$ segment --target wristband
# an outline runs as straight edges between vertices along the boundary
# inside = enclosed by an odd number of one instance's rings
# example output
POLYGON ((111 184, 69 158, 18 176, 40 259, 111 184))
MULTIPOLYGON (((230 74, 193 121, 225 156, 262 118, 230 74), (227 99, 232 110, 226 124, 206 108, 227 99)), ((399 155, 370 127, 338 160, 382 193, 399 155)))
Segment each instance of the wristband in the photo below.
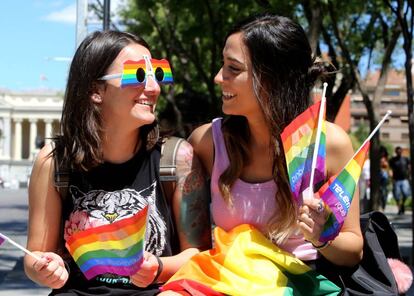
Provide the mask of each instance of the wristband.
POLYGON ((320 250, 322 250, 328 247, 332 242, 331 240, 324 242, 322 245, 318 246, 314 245, 311 241, 312 246, 319 251, 320 250))
POLYGON ((155 276, 155 278, 154 278, 152 283, 156 283, 163 269, 163 264, 161 260, 158 256, 155 256, 157 260, 158 263, 158 267, 157 272, 155 276))

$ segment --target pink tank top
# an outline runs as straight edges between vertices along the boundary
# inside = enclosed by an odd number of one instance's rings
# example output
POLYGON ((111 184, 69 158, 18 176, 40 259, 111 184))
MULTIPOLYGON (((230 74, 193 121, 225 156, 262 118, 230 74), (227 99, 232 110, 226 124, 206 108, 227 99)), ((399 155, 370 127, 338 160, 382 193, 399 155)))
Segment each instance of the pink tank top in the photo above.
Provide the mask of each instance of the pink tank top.
MULTIPOLYGON (((212 128, 215 156, 211 179, 211 194, 212 198, 211 209, 213 220, 216 225, 227 231, 241 224, 251 224, 264 233, 266 233, 266 226, 273 213, 278 211, 275 196, 277 189, 276 183, 272 180, 262 183, 248 183, 238 178, 232 188, 231 192, 233 199, 233 203, 231 206, 226 204, 220 192, 218 185, 218 181, 220 176, 229 165, 229 160, 221 129, 221 118, 215 118, 212 123, 212 128)), ((310 243, 304 241, 303 235, 292 235, 284 244, 279 246, 283 249, 293 254, 298 258, 302 260, 313 260, 317 258, 317 252, 310 243)))

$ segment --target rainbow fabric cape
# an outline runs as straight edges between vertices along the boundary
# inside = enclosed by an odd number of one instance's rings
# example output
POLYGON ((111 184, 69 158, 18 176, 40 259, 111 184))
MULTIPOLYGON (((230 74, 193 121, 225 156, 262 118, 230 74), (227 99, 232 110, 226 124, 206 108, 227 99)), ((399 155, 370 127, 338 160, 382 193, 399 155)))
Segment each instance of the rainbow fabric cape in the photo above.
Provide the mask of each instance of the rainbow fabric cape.
POLYGON ((88 280, 100 274, 107 273, 112 273, 127 276, 135 274, 139 269, 143 260, 145 235, 148 206, 143 209, 131 217, 120 220, 111 224, 100 226, 77 232, 68 239, 66 243, 66 247, 85 276, 88 280))
MULTIPOLYGON (((292 121, 283 131, 281 135, 285 156, 289 178, 290 186, 295 201, 301 204, 300 194, 310 186, 310 180, 312 160, 315 147, 316 135, 319 113, 321 106, 321 101, 319 101, 307 109, 292 121)), ((314 186, 324 181, 325 177, 326 142, 326 130, 325 113, 323 116, 320 140, 314 178, 314 186)))
POLYGON ((341 289, 321 275, 317 273, 291 254, 280 249, 262 235, 260 231, 249 225, 242 224, 227 232, 218 227, 214 228, 215 248, 202 252, 194 256, 184 265, 178 271, 160 290, 186 291, 192 295, 275 295, 338 295, 341 289))
POLYGON ((320 238, 319 241, 324 242, 334 239, 338 234, 348 213, 361 172, 371 143, 368 140, 355 154, 342 171, 341 171, 336 175, 331 177, 318 191, 319 195, 326 205, 325 209, 329 211, 329 215, 320 238))

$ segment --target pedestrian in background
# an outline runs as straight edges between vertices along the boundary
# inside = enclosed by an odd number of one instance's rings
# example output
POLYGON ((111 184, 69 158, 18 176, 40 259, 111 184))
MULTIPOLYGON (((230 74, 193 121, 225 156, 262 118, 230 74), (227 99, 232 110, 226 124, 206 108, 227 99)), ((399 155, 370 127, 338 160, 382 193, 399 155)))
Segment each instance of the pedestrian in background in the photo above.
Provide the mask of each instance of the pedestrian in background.
POLYGON ((393 189, 393 195, 398 207, 398 214, 405 214, 405 203, 406 199, 410 196, 410 185, 408 177, 410 170, 409 158, 402 156, 402 149, 399 145, 395 149, 396 155, 390 159, 389 164, 392 171, 393 189))

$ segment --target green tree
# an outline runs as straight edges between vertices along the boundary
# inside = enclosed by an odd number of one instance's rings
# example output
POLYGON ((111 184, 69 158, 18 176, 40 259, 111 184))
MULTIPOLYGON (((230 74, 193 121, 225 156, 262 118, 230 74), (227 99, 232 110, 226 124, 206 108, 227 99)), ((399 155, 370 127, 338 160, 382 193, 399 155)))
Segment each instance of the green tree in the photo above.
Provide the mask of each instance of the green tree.
POLYGON ((236 21, 247 16, 251 13, 264 11, 266 3, 243 0, 237 1, 223 1, 215 0, 211 1, 173 0, 137 0, 129 2, 122 15, 128 31, 132 32, 144 37, 152 47, 153 56, 165 57, 170 60, 173 66, 175 83, 174 88, 170 88, 163 97, 166 101, 165 110, 174 111, 174 116, 167 117, 168 112, 162 112, 168 126, 175 126, 183 136, 190 127, 185 128, 185 124, 191 122, 195 124, 207 121, 220 114, 221 106, 221 101, 214 83, 214 76, 219 70, 222 58, 222 48, 225 35, 236 21), (187 115, 192 114, 191 118, 183 118, 183 113, 187 115))
MULTIPOLYGON (((341 67, 343 74, 353 80, 356 88, 362 96, 367 112, 370 130, 374 129, 379 121, 381 115, 380 104, 391 63, 391 57, 401 32, 401 28, 395 19, 386 8, 384 3, 378 0, 362 1, 351 1, 346 2, 340 1, 329 1, 326 12, 329 17, 324 36, 331 38, 330 46, 341 59, 341 67), (367 70, 379 69, 380 75, 374 93, 370 93, 361 74, 361 59, 361 58, 368 55, 367 70)), ((379 133, 376 133, 371 141, 370 154, 371 196, 369 210, 379 208, 379 165, 380 161, 379 150, 380 146, 379 139, 379 133)))
MULTIPOLYGON (((412 77, 413 73, 413 53, 412 55, 413 47, 414 15, 414 0, 402 0, 390 1, 384 0, 395 16, 402 30, 403 40, 403 48, 405 55, 405 61, 404 66, 406 77, 406 83, 407 101, 409 121, 409 136, 411 168, 411 180, 414 180, 414 114, 413 110, 414 100, 413 81, 412 77)), ((411 196, 414 197, 414 186, 411 186, 411 196)), ((414 236, 414 218, 412 224, 412 233, 414 236)), ((414 258, 414 248, 412 248, 412 258, 414 258)), ((412 208, 414 214, 414 204, 412 201, 412 208)))

